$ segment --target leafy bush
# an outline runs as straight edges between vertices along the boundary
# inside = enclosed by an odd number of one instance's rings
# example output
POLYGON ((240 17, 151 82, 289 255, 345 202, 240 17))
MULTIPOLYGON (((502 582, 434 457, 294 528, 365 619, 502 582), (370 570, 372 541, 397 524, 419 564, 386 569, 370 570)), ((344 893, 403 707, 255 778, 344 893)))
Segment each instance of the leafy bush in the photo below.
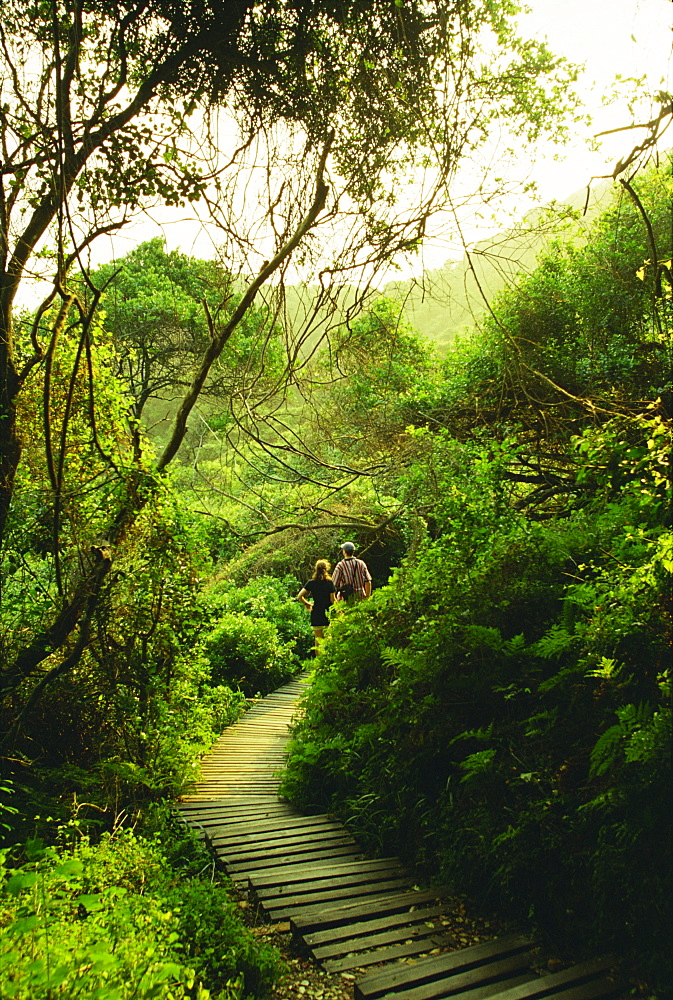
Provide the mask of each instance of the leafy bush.
POLYGON ((2 855, 2 887, 0 891, 0 997, 15 1000, 51 1000, 56 997, 84 996, 89 1000, 128 1000, 132 998, 176 1000, 207 1000, 213 989, 220 1000, 242 1000, 242 996, 260 996, 270 988, 279 972, 278 955, 268 946, 258 947, 252 935, 242 926, 224 889, 194 877, 178 878, 158 844, 121 830, 114 836, 105 836, 96 847, 84 839, 72 851, 62 852, 34 843, 28 846, 28 861, 10 868, 6 855, 2 855), (205 948, 205 934, 210 935, 211 949, 205 948))
POLYGON ((313 632, 304 608, 297 602, 296 597, 299 587, 296 577, 288 575, 281 579, 270 576, 255 577, 242 586, 226 581, 220 582, 210 590, 209 597, 211 603, 219 612, 223 610, 247 616, 253 619, 269 621, 275 626, 281 643, 292 644, 292 651, 298 662, 306 657, 313 644, 313 632))
POLYGON ((204 641, 204 655, 210 666, 212 681, 216 684, 226 683, 239 688, 249 697, 270 692, 290 678, 297 667, 290 643, 281 643, 275 624, 260 618, 250 618, 242 614, 230 612, 223 615, 204 641))
POLYGON ((533 916, 538 925, 580 952, 615 947, 638 958, 642 970, 659 983, 670 981, 670 954, 665 929, 671 921, 671 716, 667 594, 673 562, 673 539, 665 524, 667 489, 664 471, 671 440, 664 425, 654 417, 609 423, 580 437, 575 444, 579 479, 591 484, 591 502, 563 518, 534 523, 508 503, 502 450, 494 445, 461 445, 435 434, 405 478, 434 534, 425 533, 388 586, 335 621, 318 655, 315 680, 291 746, 284 792, 304 808, 336 811, 375 849, 401 854, 480 898, 507 908, 520 919, 533 916))

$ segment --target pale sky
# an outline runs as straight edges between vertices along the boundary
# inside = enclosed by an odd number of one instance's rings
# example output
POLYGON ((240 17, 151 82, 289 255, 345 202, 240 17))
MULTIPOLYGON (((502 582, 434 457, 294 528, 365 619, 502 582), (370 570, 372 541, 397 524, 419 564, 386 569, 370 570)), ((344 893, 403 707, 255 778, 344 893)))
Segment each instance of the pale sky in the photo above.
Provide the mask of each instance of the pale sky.
MULTIPOLYGON (((587 111, 594 118, 591 126, 579 128, 567 148, 550 146, 534 163, 526 147, 511 168, 512 181, 536 181, 540 201, 560 200, 587 185, 593 176, 611 174, 616 162, 630 150, 640 132, 624 132, 603 140, 600 152, 590 151, 591 138, 599 131, 629 124, 633 119, 628 104, 634 93, 633 78, 644 78, 642 93, 649 96, 660 89, 673 90, 673 62, 671 58, 673 39, 673 0, 528 0, 530 12, 521 18, 521 34, 546 39, 552 51, 586 67, 578 84, 587 111), (618 73, 624 81, 622 98, 610 99, 618 73)), ((122 235, 97 242, 91 258, 94 265, 127 254, 136 244, 163 233, 169 250, 176 249, 197 257, 214 257, 213 239, 198 220, 188 218, 192 208, 170 210, 159 209, 125 229, 122 235)), ((426 268, 438 268, 449 258, 462 257, 462 243, 456 236, 451 215, 437 220, 420 255, 389 277, 398 279, 421 273, 426 268)), ((507 228, 535 204, 531 196, 512 196, 496 206, 490 205, 489 213, 496 211, 497 221, 471 207, 462 212, 463 237, 467 243, 486 238, 492 232, 507 228)), ((652 108, 648 99, 635 113, 638 120, 648 120, 652 108)), ((454 189, 468 188, 472 179, 467 166, 454 189)), ((673 147, 673 127, 667 144, 673 147)))
MULTIPOLYGON (((521 18, 522 34, 546 38, 552 51, 586 67, 578 85, 593 123, 580 129, 566 148, 551 147, 532 165, 529 152, 523 148, 520 162, 513 167, 518 179, 536 181, 541 201, 559 200, 586 186, 593 176, 611 174, 615 164, 631 147, 638 132, 625 132, 603 139, 600 152, 592 152, 589 145, 596 132, 628 124, 633 120, 628 104, 634 92, 633 78, 644 78, 643 94, 651 94, 660 89, 673 90, 673 64, 671 58, 673 39, 673 0, 527 0, 531 12, 521 18), (624 81, 622 99, 611 98, 618 73, 624 81)), ((154 215, 162 220, 162 228, 153 230, 146 224, 135 226, 115 248, 117 253, 125 253, 133 244, 161 231, 165 234, 168 248, 204 257, 212 256, 212 242, 197 222, 184 222, 184 213, 172 212, 172 222, 163 211, 154 215)), ((439 221, 435 229, 438 235, 429 240, 421 256, 411 268, 418 274, 424 267, 439 267, 449 256, 460 256, 460 242, 448 233, 448 223, 439 221)), ((523 215, 535 202, 529 197, 512 197, 501 205, 498 228, 507 228, 509 218, 523 215)), ((491 223, 468 212, 462 235, 470 242, 485 237, 494 227, 491 223)), ((649 101, 644 101, 641 120, 647 120, 651 109, 649 101)))
MULTIPOLYGON (((522 27, 528 27, 530 34, 540 38, 547 36, 551 50, 585 66, 581 81, 587 109, 595 123, 566 150, 564 163, 544 162, 536 164, 534 175, 546 199, 572 192, 585 185, 592 175, 612 172, 614 165, 631 146, 633 136, 644 133, 623 133, 604 139, 602 152, 593 154, 587 149, 591 134, 627 124, 631 121, 627 98, 608 104, 603 103, 612 94, 614 78, 620 74, 623 80, 645 77, 644 93, 673 89, 673 64, 671 60, 673 40, 673 2, 669 0, 532 0, 530 14, 522 19, 522 27)), ((634 88, 627 83, 624 88, 626 95, 632 94, 634 88)), ((646 116, 651 110, 646 102, 644 109, 646 116)))
MULTIPOLYGON (((615 166, 645 134, 642 130, 622 132, 595 141, 594 136, 602 131, 621 127, 635 121, 648 121, 652 115, 651 95, 660 90, 673 91, 673 2, 669 0, 528 0, 530 13, 520 18, 521 34, 547 41, 552 52, 585 67, 576 85, 592 123, 577 127, 568 145, 558 146, 550 143, 546 151, 531 162, 528 150, 522 149, 520 161, 513 165, 512 178, 535 181, 538 191, 537 200, 531 196, 512 195, 497 206, 495 225, 482 213, 466 211, 461 234, 467 243, 488 238, 490 233, 502 230, 540 202, 560 201, 590 184, 592 178, 612 174, 615 166), (632 110, 628 106, 637 90, 645 99, 632 110), (644 83, 637 88, 632 81, 641 79, 644 83)), ((422 255, 426 269, 439 267, 448 257, 462 257, 462 244, 449 233, 447 224, 446 235, 429 240, 422 255)), ((673 127, 667 135, 667 147, 673 146, 673 127)))

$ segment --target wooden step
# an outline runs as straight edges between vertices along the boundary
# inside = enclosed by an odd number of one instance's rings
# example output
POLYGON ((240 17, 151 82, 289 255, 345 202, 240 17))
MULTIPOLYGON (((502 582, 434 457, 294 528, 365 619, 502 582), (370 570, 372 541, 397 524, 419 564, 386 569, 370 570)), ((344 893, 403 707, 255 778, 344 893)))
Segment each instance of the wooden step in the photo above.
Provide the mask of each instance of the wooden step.
POLYGON ((514 934, 453 952, 448 952, 411 965, 396 965, 367 975, 355 985, 355 1000, 375 1000, 389 996, 411 998, 411 990, 423 987, 429 997, 440 997, 455 992, 463 992, 473 987, 517 974, 528 968, 533 945, 530 940, 520 934, 514 934))
POLYGON ((308 907, 301 915, 291 918, 291 928, 294 935, 299 936, 322 928, 333 927, 351 922, 372 920, 377 917, 408 913, 414 908, 429 902, 434 902, 444 894, 448 894, 449 890, 436 889, 423 891, 412 889, 406 892, 393 893, 380 900, 365 904, 357 901, 349 904, 345 903, 338 907, 308 907))

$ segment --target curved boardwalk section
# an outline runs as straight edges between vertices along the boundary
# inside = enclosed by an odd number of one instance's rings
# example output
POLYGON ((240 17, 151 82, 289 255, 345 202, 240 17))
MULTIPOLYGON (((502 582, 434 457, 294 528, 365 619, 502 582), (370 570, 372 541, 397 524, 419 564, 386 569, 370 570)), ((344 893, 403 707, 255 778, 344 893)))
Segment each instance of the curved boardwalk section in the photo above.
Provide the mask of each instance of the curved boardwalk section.
POLYGON ((279 777, 288 738, 288 727, 309 681, 304 675, 255 703, 245 716, 226 730, 203 761, 201 782, 179 804, 183 818, 202 833, 234 882, 240 883, 270 920, 287 926, 297 943, 329 972, 357 970, 361 973, 354 987, 355 1000, 436 1000, 459 997, 469 1000, 539 1000, 551 996, 566 1000, 595 1000, 620 993, 621 986, 609 976, 610 959, 589 963, 552 975, 541 976, 531 968, 533 943, 518 933, 458 951, 451 951, 444 930, 448 889, 420 890, 396 858, 368 859, 341 823, 326 815, 306 816, 278 797, 279 777))

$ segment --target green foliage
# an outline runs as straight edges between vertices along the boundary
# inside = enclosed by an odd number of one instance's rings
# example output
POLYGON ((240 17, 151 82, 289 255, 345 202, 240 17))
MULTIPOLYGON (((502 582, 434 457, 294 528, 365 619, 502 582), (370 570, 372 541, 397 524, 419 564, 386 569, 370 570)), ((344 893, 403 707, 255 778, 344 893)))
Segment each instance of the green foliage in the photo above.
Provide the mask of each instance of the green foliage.
POLYGON ((610 413, 618 400, 626 407, 659 398, 670 400, 671 343, 673 320, 670 291, 664 271, 653 267, 654 242, 658 261, 666 261, 672 254, 670 211, 673 183, 669 157, 658 166, 642 172, 631 186, 651 225, 646 227, 640 208, 625 188, 618 191, 609 207, 588 226, 578 226, 575 234, 553 243, 541 254, 535 267, 494 298, 479 331, 454 344, 443 363, 443 379, 427 386, 417 409, 461 437, 472 434, 475 426, 492 428, 495 435, 502 433, 501 423, 520 423, 525 434, 558 445, 592 419, 590 400, 610 413))
POLYGON ((281 579, 271 576, 261 576, 250 579, 246 584, 239 586, 230 581, 221 581, 208 589, 209 600, 215 608, 247 616, 256 620, 265 620, 275 626, 280 642, 291 645, 292 651, 298 661, 304 659, 313 645, 313 633, 303 607, 295 599, 299 588, 295 576, 288 575, 281 579))
POLYGON ((218 997, 227 997, 235 984, 232 996, 261 997, 268 994, 278 978, 279 964, 277 952, 269 945, 257 940, 241 926, 240 919, 225 888, 193 879, 179 886, 166 900, 178 915, 181 949, 186 956, 186 962, 218 997))
POLYGON ((664 471, 671 440, 666 423, 651 415, 614 421, 587 431, 574 442, 577 478, 591 487, 583 507, 563 518, 536 522, 515 509, 516 490, 506 478, 516 446, 489 441, 461 444, 440 433, 416 433, 416 459, 401 481, 427 528, 414 536, 412 550, 387 586, 333 624, 318 656, 316 677, 293 741, 283 789, 305 808, 335 811, 375 849, 401 854, 524 919, 529 912, 549 933, 580 951, 616 946, 640 957, 641 965, 658 983, 667 981, 670 953, 662 929, 671 920, 670 753, 671 721, 667 599, 672 538, 665 521, 667 493, 664 471))
POLYGON ((54 997, 131 998, 178 1000, 186 998, 234 1000, 265 995, 279 974, 278 955, 267 946, 259 946, 237 918, 235 906, 222 886, 201 881, 196 875, 174 870, 157 842, 119 830, 113 837, 105 836, 96 846, 83 839, 69 852, 44 847, 36 842, 27 845, 27 860, 18 866, 2 856, 2 887, 0 891, 0 959, 2 1000, 47 1000, 54 997))
MULTIPOLYGON (((90 278, 95 286, 105 289, 101 302, 115 347, 115 361, 119 376, 132 400, 134 416, 139 419, 148 403, 153 403, 152 417, 166 420, 166 403, 182 396, 194 377, 210 339, 206 310, 221 323, 226 321, 240 302, 241 295, 236 283, 218 262, 192 258, 177 251, 167 253, 162 238, 156 238, 138 246, 123 258, 100 267, 90 278)), ((204 388, 202 398, 217 409, 242 394, 249 406, 255 395, 267 393, 281 375, 283 362, 279 327, 267 311, 253 306, 247 312, 227 344, 227 348, 204 388)))
POLYGON ((409 405, 427 381, 431 381, 436 359, 430 344, 422 339, 403 317, 403 304, 391 298, 381 298, 371 303, 358 318, 340 327, 326 349, 319 353, 311 372, 314 402, 311 444, 320 453, 331 454, 336 436, 340 450, 345 454, 356 448, 361 455, 376 456, 390 448, 409 422, 412 411, 409 405))
POLYGON ((138 798, 178 792, 193 779, 195 765, 225 725, 237 718, 244 706, 243 695, 210 680, 209 665, 198 653, 198 639, 207 625, 206 609, 198 602, 198 552, 172 492, 167 488, 138 520, 135 531, 115 560, 115 574, 100 604, 88 646, 76 668, 53 681, 48 698, 33 705, 23 714, 24 739, 30 739, 33 752, 39 747, 44 759, 53 767, 68 762, 87 766, 101 775, 104 794, 113 802, 123 793, 138 798))
POLYGON ((210 668, 212 680, 216 685, 225 682, 229 685, 240 688, 248 697, 268 693, 290 678, 298 666, 292 652, 292 643, 282 643, 274 624, 261 618, 252 618, 239 613, 227 612, 220 619, 204 640, 204 654, 210 668))

